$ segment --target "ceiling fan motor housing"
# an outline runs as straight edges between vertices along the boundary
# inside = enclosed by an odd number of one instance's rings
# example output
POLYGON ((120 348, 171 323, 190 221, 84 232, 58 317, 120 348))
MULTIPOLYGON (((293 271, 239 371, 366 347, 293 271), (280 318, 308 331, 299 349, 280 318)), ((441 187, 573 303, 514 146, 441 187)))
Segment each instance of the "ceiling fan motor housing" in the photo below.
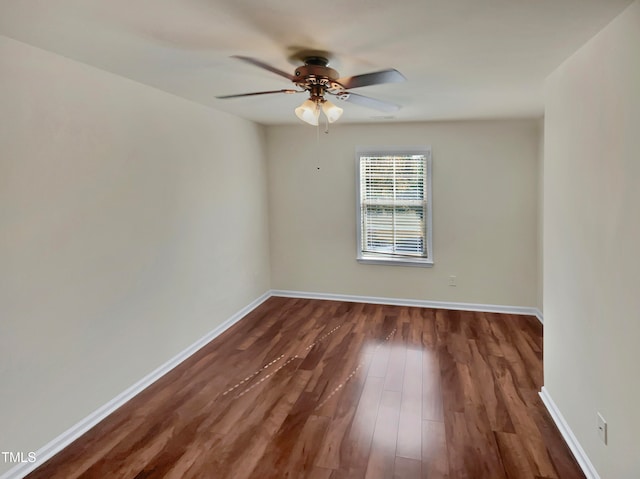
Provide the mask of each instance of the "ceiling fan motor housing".
POLYGON ((316 56, 305 58, 305 65, 298 67, 295 71, 295 78, 294 82, 301 88, 308 90, 315 85, 321 85, 324 90, 338 90, 344 88, 336 81, 339 77, 339 73, 334 69, 327 66, 328 59, 316 56))

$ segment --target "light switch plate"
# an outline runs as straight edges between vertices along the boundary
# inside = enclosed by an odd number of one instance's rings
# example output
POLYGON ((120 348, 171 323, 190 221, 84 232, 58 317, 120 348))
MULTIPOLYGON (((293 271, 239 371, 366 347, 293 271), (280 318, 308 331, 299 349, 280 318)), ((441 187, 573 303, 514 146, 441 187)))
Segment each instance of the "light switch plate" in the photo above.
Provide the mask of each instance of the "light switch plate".
POLYGON ((605 420, 602 415, 598 412, 597 415, 597 423, 598 435, 602 442, 606 445, 607 443, 607 424, 605 420))

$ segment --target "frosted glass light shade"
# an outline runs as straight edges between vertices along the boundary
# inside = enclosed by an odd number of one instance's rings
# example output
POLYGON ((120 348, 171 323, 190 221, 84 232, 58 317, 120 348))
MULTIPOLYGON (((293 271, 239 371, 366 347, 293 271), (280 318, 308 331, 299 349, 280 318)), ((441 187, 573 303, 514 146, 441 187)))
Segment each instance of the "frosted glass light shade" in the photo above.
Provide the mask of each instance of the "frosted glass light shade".
POLYGON ((320 112, 318 107, 316 103, 309 99, 300 106, 295 109, 295 113, 298 118, 307 123, 314 126, 318 125, 319 114, 320 112))
POLYGON ((327 100, 323 102, 322 107, 323 111, 327 118, 329 123, 332 123, 338 120, 341 116, 344 110, 327 100))

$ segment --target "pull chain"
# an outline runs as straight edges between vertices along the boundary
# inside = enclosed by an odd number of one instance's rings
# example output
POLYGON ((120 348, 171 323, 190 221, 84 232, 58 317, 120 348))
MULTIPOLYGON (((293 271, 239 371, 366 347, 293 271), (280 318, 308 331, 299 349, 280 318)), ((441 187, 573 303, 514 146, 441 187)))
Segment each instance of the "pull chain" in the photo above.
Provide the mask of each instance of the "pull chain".
POLYGON ((316 156, 316 168, 318 172, 320 169, 320 124, 318 123, 316 130, 317 141, 316 156))

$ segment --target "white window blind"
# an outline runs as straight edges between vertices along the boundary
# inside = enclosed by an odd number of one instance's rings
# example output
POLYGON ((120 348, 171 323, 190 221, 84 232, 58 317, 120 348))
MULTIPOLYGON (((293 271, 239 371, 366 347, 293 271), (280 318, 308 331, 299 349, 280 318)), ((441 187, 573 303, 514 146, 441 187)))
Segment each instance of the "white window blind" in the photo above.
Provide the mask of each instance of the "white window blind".
POLYGON ((430 174, 429 151, 419 153, 359 153, 359 259, 376 258, 383 258, 408 261, 430 261, 430 221, 429 186, 430 174))

